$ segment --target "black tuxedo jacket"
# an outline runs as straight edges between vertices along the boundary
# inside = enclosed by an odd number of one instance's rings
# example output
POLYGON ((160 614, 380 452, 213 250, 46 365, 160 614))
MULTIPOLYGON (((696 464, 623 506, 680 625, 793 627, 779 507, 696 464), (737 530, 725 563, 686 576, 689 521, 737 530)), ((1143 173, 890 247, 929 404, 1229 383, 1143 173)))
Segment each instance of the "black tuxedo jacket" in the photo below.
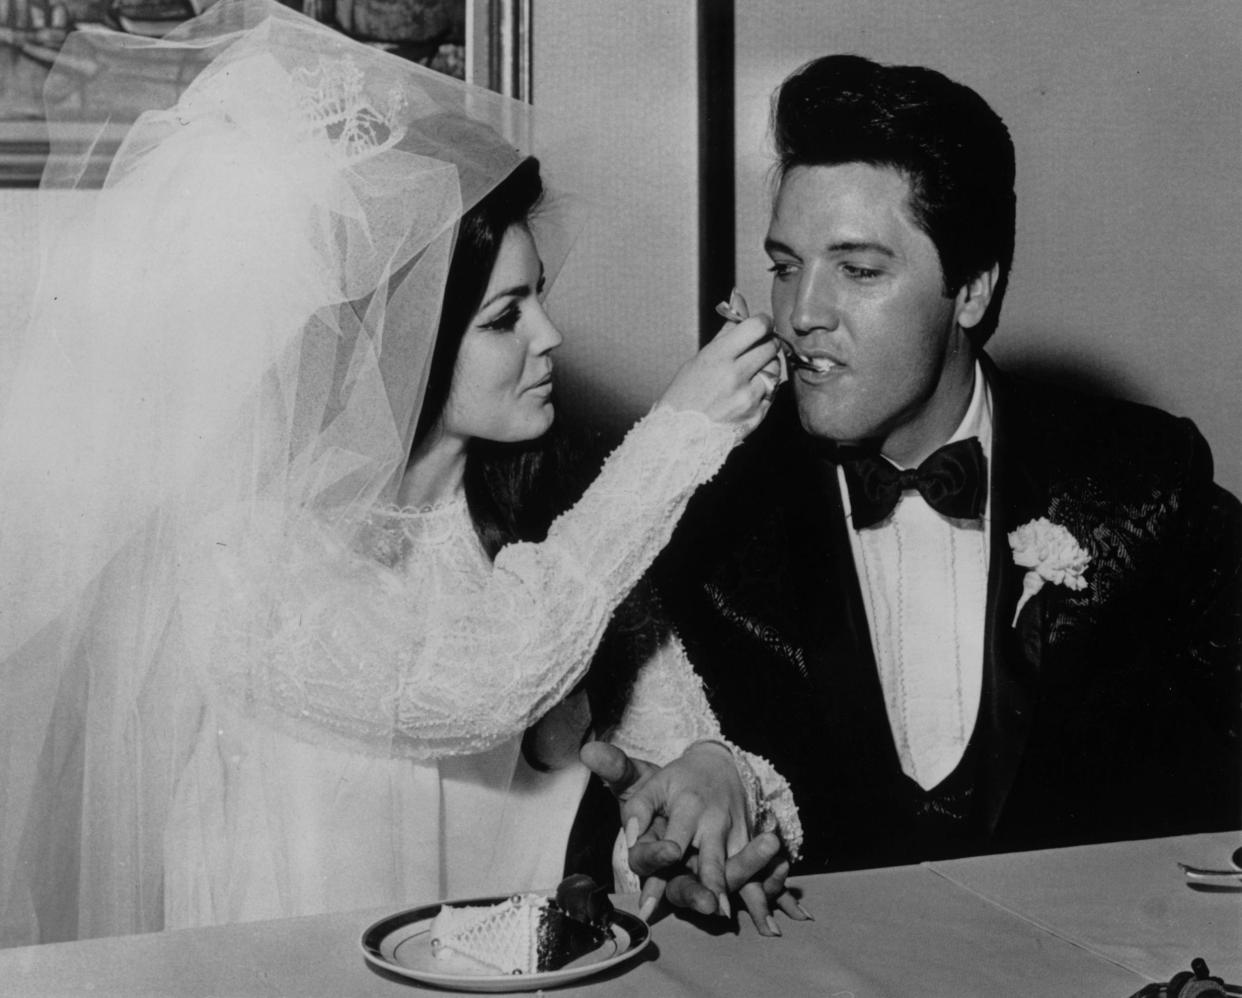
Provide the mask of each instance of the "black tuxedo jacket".
POLYGON ((995 409, 990 506, 993 517, 981 705, 971 746, 972 820, 947 842, 921 839, 888 722, 831 457, 801 430, 789 390, 782 390, 768 418, 694 501, 653 574, 664 608, 703 679, 727 738, 769 759, 792 783, 807 835, 802 871, 896 864, 941 856, 1045 847, 1242 825, 1240 578, 1242 519, 1236 499, 1213 483, 1210 450, 1192 424, 1150 408, 1074 395, 1006 377, 984 358, 995 409), (1040 515, 1065 526, 1092 557, 1083 591, 1047 583, 1012 624, 1025 570, 1014 564, 1006 534, 1040 515))

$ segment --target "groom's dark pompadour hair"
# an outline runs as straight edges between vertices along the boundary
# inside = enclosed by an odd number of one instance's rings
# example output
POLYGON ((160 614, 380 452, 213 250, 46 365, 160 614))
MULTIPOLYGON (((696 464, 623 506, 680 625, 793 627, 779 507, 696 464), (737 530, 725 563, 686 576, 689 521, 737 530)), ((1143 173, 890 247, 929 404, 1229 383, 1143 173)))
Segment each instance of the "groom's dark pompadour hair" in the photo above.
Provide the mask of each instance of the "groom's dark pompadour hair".
POLYGON ((1012 140, 1002 120, 975 91, 925 67, 882 65, 855 55, 831 55, 809 62, 786 79, 772 99, 772 130, 781 178, 798 166, 829 166, 855 162, 894 169, 909 180, 911 217, 936 245, 945 278, 946 294, 954 294, 973 278, 998 264, 1000 276, 987 312, 970 336, 980 346, 995 330, 1013 256, 1015 223, 1015 158, 1012 140))

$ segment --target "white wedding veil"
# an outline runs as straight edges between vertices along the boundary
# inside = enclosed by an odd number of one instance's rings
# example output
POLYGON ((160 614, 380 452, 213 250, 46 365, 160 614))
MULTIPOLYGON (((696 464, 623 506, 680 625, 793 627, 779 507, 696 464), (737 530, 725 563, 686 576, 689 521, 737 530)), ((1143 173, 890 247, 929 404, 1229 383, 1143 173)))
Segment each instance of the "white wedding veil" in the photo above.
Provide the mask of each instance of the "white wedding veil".
POLYGON ((0 376, 0 945, 160 928, 162 820, 197 717, 185 635, 213 624, 211 604, 190 614, 178 597, 195 567, 184 562, 203 523, 225 521, 211 542, 243 559, 276 537, 271 521, 298 510, 325 532, 317 543, 346 547, 365 510, 394 497, 419 413, 457 220, 533 150, 529 108, 350 40, 269 0, 225 0, 159 41, 92 29, 71 34, 47 84, 52 151, 41 192, 40 278, 13 369, 0 376))

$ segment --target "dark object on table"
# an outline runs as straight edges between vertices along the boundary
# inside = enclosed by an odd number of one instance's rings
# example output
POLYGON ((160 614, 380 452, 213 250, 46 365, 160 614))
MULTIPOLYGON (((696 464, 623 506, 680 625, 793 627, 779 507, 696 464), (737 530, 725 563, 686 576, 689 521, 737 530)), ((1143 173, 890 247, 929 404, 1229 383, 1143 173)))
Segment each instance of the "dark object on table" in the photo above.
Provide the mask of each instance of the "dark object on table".
POLYGON ((1179 972, 1173 976, 1167 984, 1159 983, 1149 984, 1134 994, 1131 998, 1226 998, 1231 995, 1242 995, 1242 988, 1225 983, 1222 978, 1211 976, 1206 963, 1202 958, 1197 957, 1191 961, 1191 970, 1179 972))

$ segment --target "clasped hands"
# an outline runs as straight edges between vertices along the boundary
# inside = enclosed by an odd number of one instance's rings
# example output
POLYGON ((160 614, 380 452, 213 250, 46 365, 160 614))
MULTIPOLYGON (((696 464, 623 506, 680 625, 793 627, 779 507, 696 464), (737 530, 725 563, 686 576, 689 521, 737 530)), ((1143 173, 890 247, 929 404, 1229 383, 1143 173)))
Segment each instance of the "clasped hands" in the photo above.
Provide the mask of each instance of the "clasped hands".
POLYGON ((649 920, 662 898, 671 905, 704 915, 732 916, 731 894, 738 894, 761 936, 782 934, 772 912, 772 903, 794 920, 806 920, 809 916, 784 885, 790 868, 778 835, 768 831, 752 836, 745 793, 731 751, 719 742, 705 741, 692 744, 679 758, 662 767, 629 756, 618 747, 602 742, 589 742, 581 748, 581 760, 607 784, 619 801, 630 867, 642 882, 639 914, 649 920))

